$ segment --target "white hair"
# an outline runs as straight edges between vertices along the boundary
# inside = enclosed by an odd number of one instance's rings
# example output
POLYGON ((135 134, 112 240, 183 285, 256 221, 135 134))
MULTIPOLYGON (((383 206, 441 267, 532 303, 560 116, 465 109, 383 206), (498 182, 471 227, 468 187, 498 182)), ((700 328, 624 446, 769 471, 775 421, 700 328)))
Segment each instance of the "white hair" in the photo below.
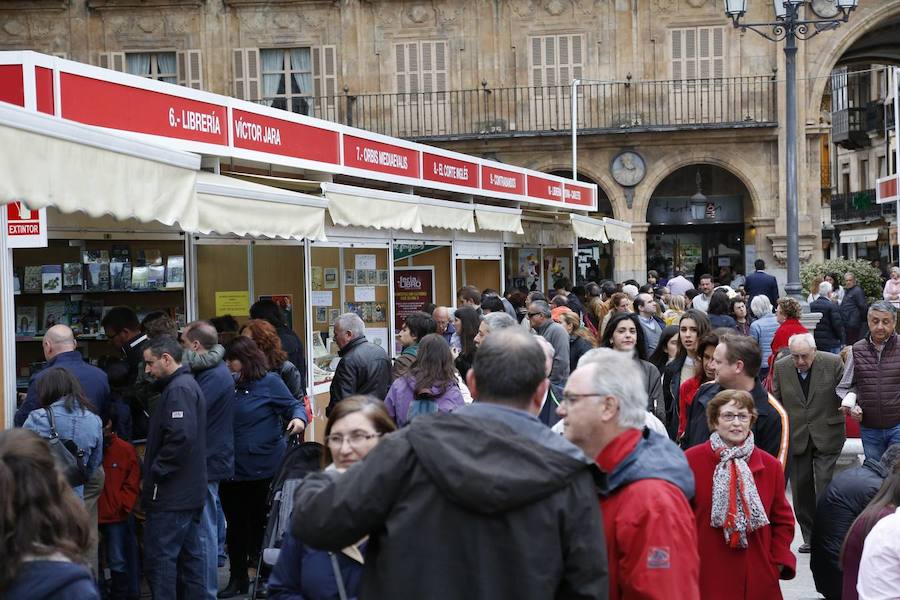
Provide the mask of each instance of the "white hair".
POLYGON ((764 295, 756 295, 751 301, 751 310, 757 318, 761 317, 766 314, 771 313, 773 308, 770 299, 764 295))
POLYGON ((819 296, 826 297, 830 294, 833 290, 831 283, 827 281, 822 281, 819 286, 818 291, 819 296))
POLYGON ((493 312, 484 316, 482 320, 487 326, 489 332, 493 332, 513 326, 517 325, 517 321, 508 314, 504 312, 493 312))
POLYGON ((789 348, 791 348, 797 343, 803 343, 807 345, 810 349, 816 349, 816 343, 813 334, 809 333, 798 333, 790 336, 788 343, 789 348))
POLYGON ((648 401, 648 395, 644 387, 640 382, 643 376, 635 360, 630 354, 616 351, 610 348, 595 348, 584 353, 578 362, 578 369, 590 369, 590 379, 593 392, 601 396, 613 395, 619 402, 619 412, 618 423, 620 427, 641 429, 645 426, 648 401))
POLYGON ((335 327, 353 333, 354 338, 365 335, 365 327, 364 323, 360 317, 354 313, 344 313, 339 316, 335 323, 335 327))
POLYGON ((628 296, 630 300, 634 300, 638 294, 639 290, 637 287, 632 284, 628 284, 623 286, 622 291, 624 293, 628 296))

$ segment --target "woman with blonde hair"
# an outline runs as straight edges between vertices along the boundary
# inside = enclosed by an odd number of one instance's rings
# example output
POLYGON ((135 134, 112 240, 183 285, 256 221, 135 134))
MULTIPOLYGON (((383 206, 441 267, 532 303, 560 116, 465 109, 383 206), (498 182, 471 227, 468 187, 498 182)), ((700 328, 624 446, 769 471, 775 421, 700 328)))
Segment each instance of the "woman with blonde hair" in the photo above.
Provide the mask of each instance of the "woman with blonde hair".
POLYGON ((687 302, 685 296, 681 295, 671 295, 666 303, 668 308, 662 315, 666 325, 677 325, 680 318, 686 309, 687 302))
POLYGON ((628 313, 632 312, 632 300, 624 292, 615 292, 610 298, 610 309, 605 316, 598 332, 598 337, 602 337, 613 315, 620 313, 628 313))
POLYGON ((570 372, 576 369, 580 358, 583 354, 597 345, 597 340, 586 328, 582 326, 577 314, 570 312, 563 312, 554 319, 564 327, 569 335, 570 353, 570 372))
POLYGON ((48 443, 32 432, 24 429, 12 429, 0 433, 0 540, 0 597, 9 599, 26 598, 33 600, 99 600, 100 596, 93 582, 91 573, 85 562, 91 540, 91 526, 84 506, 56 466, 48 443))

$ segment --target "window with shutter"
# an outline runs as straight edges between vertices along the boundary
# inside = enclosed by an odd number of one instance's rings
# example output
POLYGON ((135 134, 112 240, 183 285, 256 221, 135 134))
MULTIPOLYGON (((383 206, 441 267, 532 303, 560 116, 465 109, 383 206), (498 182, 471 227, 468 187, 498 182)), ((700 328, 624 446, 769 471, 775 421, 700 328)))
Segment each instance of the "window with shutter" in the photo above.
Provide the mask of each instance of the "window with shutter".
POLYGON ((260 52, 258 48, 240 48, 233 50, 234 96, 240 99, 258 101, 260 97, 259 68, 259 60, 260 52))
POLYGON ((110 69, 115 71, 124 72, 126 71, 126 66, 125 53, 121 52, 111 52, 107 53, 100 53, 98 59, 98 65, 102 68, 110 69))
POLYGON ((125 53, 125 71, 130 74, 169 83, 179 83, 177 52, 148 52, 125 53))
POLYGON ((336 117, 331 112, 335 106, 337 90, 336 79, 336 46, 322 46, 312 48, 313 79, 314 85, 314 94, 316 98, 317 116, 324 118, 332 118, 336 117))
POLYGON ((408 96, 399 98, 401 102, 414 102, 420 99, 412 95, 421 93, 425 95, 421 98, 426 102, 443 101, 446 97, 448 79, 447 62, 447 41, 420 41, 418 42, 407 42, 395 44, 397 94, 408 94, 408 96))
MULTIPOLYGON (((704 80, 703 85, 708 84, 710 79, 719 79, 725 77, 725 28, 721 27, 676 28, 671 30, 671 79, 677 81, 689 81, 692 87, 695 80, 704 80)), ((676 82, 676 90, 680 87, 676 82)))
POLYGON ((202 57, 200 49, 190 50, 177 52, 178 84, 184 86, 196 89, 202 89, 202 57))
POLYGON ((535 89, 535 96, 540 97, 545 94, 555 95, 558 91, 557 86, 563 88, 563 94, 567 93, 568 87, 572 80, 583 76, 584 53, 584 34, 567 34, 543 36, 531 38, 531 46, 529 71, 531 75, 531 84, 535 89), (542 90, 542 86, 547 86, 547 90, 542 90))

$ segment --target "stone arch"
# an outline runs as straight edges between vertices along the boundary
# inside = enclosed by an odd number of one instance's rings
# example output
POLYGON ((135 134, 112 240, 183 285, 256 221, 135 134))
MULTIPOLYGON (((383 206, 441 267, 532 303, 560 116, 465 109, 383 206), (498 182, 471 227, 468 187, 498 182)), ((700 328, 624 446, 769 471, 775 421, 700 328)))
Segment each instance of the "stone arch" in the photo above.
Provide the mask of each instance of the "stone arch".
POLYGON ((635 217, 635 221, 639 220, 646 222, 649 204, 654 192, 664 179, 679 169, 696 164, 709 164, 720 168, 735 176, 744 186, 749 194, 754 218, 770 216, 762 213, 762 207, 761 203, 762 193, 750 175, 752 169, 742 160, 732 157, 726 159, 712 154, 693 154, 673 156, 656 163, 643 182, 638 186, 639 192, 635 194, 633 213, 635 217))
MULTIPOLYGON (((597 184, 599 189, 604 193, 612 206, 613 218, 624 220, 628 220, 624 192, 611 178, 608 174, 602 174, 592 169, 588 166, 584 167, 579 164, 578 173, 590 179, 597 184)), ((563 163, 551 161, 544 161, 530 168, 546 173, 568 171, 571 178, 572 162, 563 163)))
POLYGON ((852 13, 849 21, 841 26, 837 31, 843 30, 846 34, 842 36, 837 44, 825 48, 826 51, 820 54, 823 58, 812 75, 814 77, 808 99, 806 115, 814 115, 818 114, 821 102, 831 71, 844 53, 867 32, 876 27, 883 21, 900 15, 900 2, 895 2, 876 8, 870 9, 866 12, 859 8, 852 13))

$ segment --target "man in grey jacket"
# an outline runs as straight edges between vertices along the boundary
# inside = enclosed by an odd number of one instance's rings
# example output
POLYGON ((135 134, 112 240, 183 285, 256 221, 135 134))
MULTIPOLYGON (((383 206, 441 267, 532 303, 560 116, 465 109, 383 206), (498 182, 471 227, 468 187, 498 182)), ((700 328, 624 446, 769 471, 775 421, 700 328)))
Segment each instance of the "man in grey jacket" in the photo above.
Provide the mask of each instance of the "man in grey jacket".
POLYGON ((534 331, 545 339, 553 346, 554 352, 553 365, 549 380, 555 387, 564 388, 570 370, 569 337, 564 327, 551 319, 551 309, 546 301, 534 301, 528 307, 527 316, 534 331))

